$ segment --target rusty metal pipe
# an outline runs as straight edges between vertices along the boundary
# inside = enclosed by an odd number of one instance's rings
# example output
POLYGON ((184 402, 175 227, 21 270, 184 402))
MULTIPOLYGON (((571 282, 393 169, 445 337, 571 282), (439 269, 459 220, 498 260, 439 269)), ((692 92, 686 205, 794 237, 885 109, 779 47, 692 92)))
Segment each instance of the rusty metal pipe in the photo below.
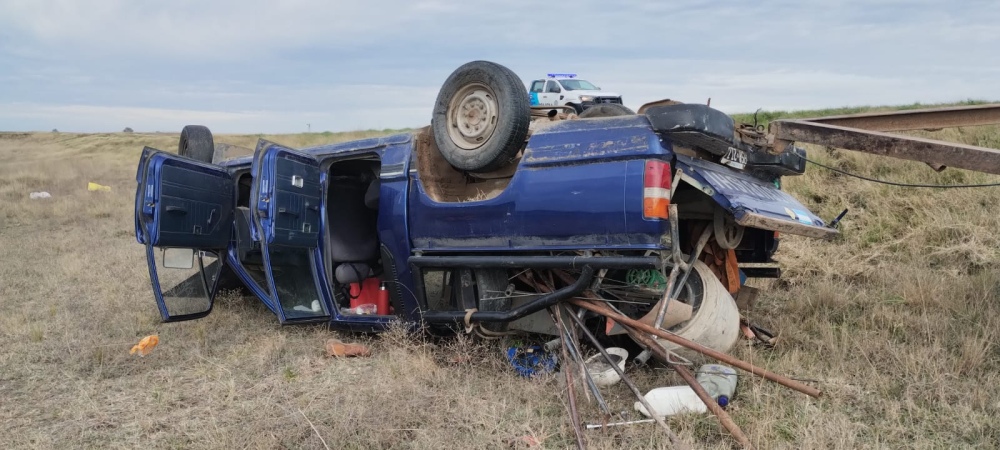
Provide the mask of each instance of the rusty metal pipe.
MULTIPOLYGON (((574 382, 571 372, 573 372, 564 366, 563 371, 565 375, 567 386, 568 400, 568 406, 571 420, 577 440, 578 448, 582 450, 586 449, 586 443, 576 403, 576 398, 574 382)), ((564 361, 569 361, 568 351, 567 348, 569 344, 565 332, 561 328, 560 336, 563 340, 561 353, 564 361)), ((563 322, 559 310, 553 311, 550 306, 549 312, 554 315, 557 322, 557 326, 563 328, 563 322)))
POLYGON ((963 126, 974 126, 1000 124, 1000 104, 987 104, 952 107, 867 113, 809 118, 800 120, 831 125, 875 131, 897 131, 927 129, 936 129, 963 126))
MULTIPOLYGON (((577 324, 593 346, 595 346, 607 362, 616 372, 619 376, 622 382, 626 384, 646 410, 651 413, 654 410, 642 393, 634 383, 624 372, 607 352, 594 335, 576 315, 570 314, 570 318, 577 324)), ((652 418, 664 429, 673 445, 682 448, 686 448, 686 446, 679 438, 669 427, 663 419, 652 413, 652 418)))
POLYGON ((1000 150, 913 136, 896 135, 884 132, 866 130, 800 120, 780 120, 771 123, 771 131, 775 139, 775 151, 783 152, 789 142, 800 142, 811 143, 895 158, 915 161, 1000 175, 1000 150))
POLYGON ((568 301, 575 305, 605 316, 614 320, 623 325, 627 325, 640 331, 656 336, 704 355, 738 368, 755 375, 797 391, 816 398, 821 397, 822 391, 786 377, 755 366, 749 363, 676 335, 645 324, 613 311, 603 305, 589 301, 572 299, 568 301))
POLYGON ((686 366, 671 363, 665 350, 647 335, 638 332, 633 328, 623 325, 623 327, 634 340, 651 351, 660 359, 672 367, 694 391, 712 413, 718 418, 721 425, 745 448, 753 448, 749 439, 723 408, 711 398, 686 366))
MULTIPOLYGON (((558 329, 565 350, 569 352, 569 356, 580 368, 584 379, 590 392, 593 394, 598 405, 601 410, 605 415, 606 419, 611 417, 612 413, 607 403, 586 367, 584 359, 576 341, 572 338, 572 333, 568 330, 563 321, 559 320, 552 308, 559 308, 559 306, 548 308, 549 314, 553 323, 559 324, 558 329)), ((564 359, 568 365, 569 359, 564 355, 564 359)))

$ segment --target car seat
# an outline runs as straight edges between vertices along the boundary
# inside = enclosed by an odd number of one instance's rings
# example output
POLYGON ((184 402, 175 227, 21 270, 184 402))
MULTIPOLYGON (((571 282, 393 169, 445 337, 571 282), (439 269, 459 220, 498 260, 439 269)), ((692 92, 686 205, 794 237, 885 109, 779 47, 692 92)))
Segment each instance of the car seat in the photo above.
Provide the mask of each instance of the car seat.
POLYGON ((342 284, 357 283, 376 275, 377 264, 380 256, 377 225, 378 205, 380 185, 378 178, 366 173, 361 176, 353 175, 331 175, 327 206, 330 235, 328 247, 336 281, 342 284))

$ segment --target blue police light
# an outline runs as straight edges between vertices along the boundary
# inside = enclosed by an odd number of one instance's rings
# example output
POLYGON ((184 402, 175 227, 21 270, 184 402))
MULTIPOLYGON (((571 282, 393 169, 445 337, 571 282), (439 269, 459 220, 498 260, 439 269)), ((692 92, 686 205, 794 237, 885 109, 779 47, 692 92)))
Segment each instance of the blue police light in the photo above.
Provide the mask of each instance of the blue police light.
POLYGON ((567 73, 548 73, 547 76, 551 78, 559 77, 570 78, 575 78, 577 74, 567 73))

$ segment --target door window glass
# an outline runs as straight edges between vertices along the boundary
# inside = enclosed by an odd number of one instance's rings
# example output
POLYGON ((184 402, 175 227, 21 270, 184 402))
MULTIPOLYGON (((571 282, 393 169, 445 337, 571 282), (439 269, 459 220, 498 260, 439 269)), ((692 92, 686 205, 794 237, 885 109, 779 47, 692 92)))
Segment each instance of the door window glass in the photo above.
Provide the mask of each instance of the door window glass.
POLYGON ((178 249, 162 249, 158 248, 153 250, 156 256, 156 274, 164 305, 169 315, 173 317, 203 313, 211 309, 211 291, 220 272, 221 264, 217 256, 211 253, 194 250, 190 264, 179 264, 179 257, 183 252, 178 249))
POLYGON ((311 256, 313 249, 282 246, 268 245, 268 254, 275 291, 275 295, 286 319, 301 319, 322 316, 326 316, 330 314, 320 296, 316 280, 320 278, 313 271, 314 267, 311 261, 311 256))

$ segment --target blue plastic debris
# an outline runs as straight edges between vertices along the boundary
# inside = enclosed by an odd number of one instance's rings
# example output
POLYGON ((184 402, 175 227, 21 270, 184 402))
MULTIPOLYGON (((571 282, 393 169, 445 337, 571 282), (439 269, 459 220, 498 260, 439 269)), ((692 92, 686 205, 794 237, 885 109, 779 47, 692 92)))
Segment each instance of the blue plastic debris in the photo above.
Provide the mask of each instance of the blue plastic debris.
POLYGON ((540 346, 535 345, 527 347, 511 347, 507 349, 506 357, 518 374, 524 377, 530 378, 537 375, 554 372, 557 362, 555 356, 547 352, 540 346))

